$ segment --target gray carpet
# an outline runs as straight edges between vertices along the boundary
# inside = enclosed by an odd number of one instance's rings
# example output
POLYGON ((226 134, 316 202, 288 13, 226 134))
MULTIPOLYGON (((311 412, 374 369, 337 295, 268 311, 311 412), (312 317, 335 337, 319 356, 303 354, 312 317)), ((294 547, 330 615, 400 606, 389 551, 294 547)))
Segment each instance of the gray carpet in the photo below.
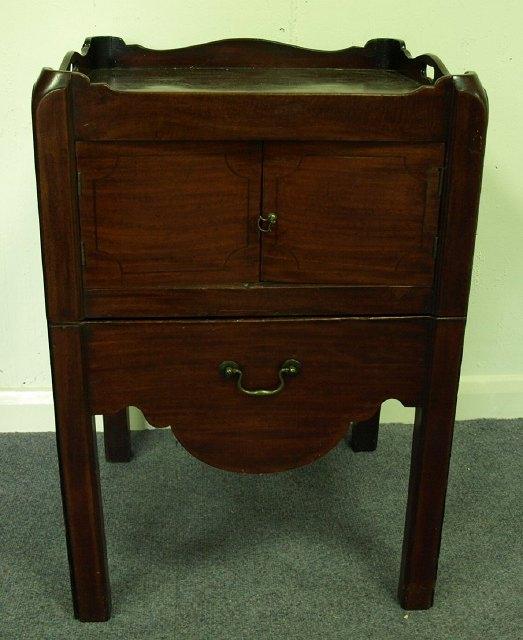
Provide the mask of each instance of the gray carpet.
POLYGON ((378 452, 354 454, 344 443, 311 467, 272 476, 239 476, 210 468, 190 457, 168 432, 141 432, 134 434, 135 458, 130 464, 109 465, 100 456, 113 596, 113 617, 108 623, 84 624, 72 618, 53 434, 4 434, 0 436, 0 492, 2 515, 0 523, 0 636, 3 640, 108 639, 244 640, 331 639, 519 639, 520 635, 520 478, 518 458, 523 421, 479 421, 457 423, 435 607, 428 611, 405 612, 396 604, 395 595, 402 535, 411 429, 398 424, 382 427, 378 452))

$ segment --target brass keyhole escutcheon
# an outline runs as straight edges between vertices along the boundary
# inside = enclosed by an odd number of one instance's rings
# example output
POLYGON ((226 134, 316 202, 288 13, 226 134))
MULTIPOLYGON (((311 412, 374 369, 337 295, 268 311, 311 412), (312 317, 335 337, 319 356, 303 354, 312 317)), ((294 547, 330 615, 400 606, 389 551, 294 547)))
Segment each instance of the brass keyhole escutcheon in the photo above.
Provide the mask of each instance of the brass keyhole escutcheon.
POLYGON ((278 217, 276 213, 270 213, 265 217, 260 215, 258 219, 258 228, 262 233, 266 233, 270 232, 274 225, 276 224, 278 217))

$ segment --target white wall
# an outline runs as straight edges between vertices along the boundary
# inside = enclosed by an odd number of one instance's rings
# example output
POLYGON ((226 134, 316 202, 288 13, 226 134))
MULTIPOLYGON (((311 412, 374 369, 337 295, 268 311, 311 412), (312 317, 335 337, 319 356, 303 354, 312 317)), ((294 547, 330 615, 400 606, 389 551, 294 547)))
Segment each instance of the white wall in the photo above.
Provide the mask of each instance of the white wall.
MULTIPOLYGON (((405 40, 413 56, 427 51, 439 54, 451 72, 477 71, 489 95, 491 110, 477 248, 458 411, 458 417, 514 417, 523 415, 523 342, 521 329, 523 313, 523 178, 522 82, 523 54, 521 31, 523 4, 515 0, 494 3, 471 0, 443 3, 425 0, 367 1, 301 0, 261 1, 150 0, 147 4, 136 0, 105 2, 3 0, 0 27, 0 82, 3 89, 0 107, 0 289, 4 306, 0 313, 0 429, 51 428, 50 379, 41 272, 30 115, 30 90, 42 66, 57 67, 67 49, 79 49, 86 35, 119 35, 129 42, 157 48, 169 48, 229 37, 257 37, 283 41, 310 47, 332 49, 363 43, 373 37, 398 37, 405 40)), ((393 402, 384 415, 390 419, 406 416, 393 402)))

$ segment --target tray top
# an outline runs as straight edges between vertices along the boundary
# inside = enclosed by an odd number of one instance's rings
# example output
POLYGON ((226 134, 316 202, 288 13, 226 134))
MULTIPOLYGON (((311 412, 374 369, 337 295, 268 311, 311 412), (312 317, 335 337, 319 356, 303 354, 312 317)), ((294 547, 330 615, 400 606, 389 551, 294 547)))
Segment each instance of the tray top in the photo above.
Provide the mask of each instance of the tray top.
POLYGON ((366 93, 389 94, 408 93, 422 86, 419 82, 396 71, 376 69, 298 68, 104 68, 92 70, 86 74, 90 79, 92 84, 105 84, 113 91, 154 92, 192 92, 205 93, 210 92, 231 93, 340 94, 359 94, 366 93))
POLYGON ((384 95, 409 93, 431 85, 448 72, 437 57, 425 54, 412 59, 401 40, 385 39, 370 40, 364 47, 351 47, 339 50, 315 50, 281 43, 252 39, 229 39, 170 50, 156 50, 127 44, 119 38, 108 36, 87 39, 80 53, 69 52, 62 63, 61 70, 76 72, 93 85, 103 85, 116 92, 184 93, 329 94, 333 95, 362 94, 384 95))
POLYGON ((427 54, 412 58, 401 40, 372 39, 363 46, 334 50, 317 50, 257 39, 230 39, 174 49, 157 50, 127 44, 119 38, 102 36, 88 39, 81 51, 67 53, 59 70, 43 69, 33 91, 33 113, 37 112, 54 91, 61 89, 59 98, 70 102, 73 129, 76 140, 295 140, 312 139, 316 140, 441 142, 445 140, 448 122, 447 109, 455 81, 438 58, 427 54))

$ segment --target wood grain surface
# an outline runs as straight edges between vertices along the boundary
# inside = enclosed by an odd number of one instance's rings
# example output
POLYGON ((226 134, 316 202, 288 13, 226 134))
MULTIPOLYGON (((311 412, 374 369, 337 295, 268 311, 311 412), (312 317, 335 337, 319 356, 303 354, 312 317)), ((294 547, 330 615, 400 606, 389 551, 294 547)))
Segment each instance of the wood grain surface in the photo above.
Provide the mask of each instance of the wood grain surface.
POLYGON ((369 285, 431 286, 433 279, 435 238, 438 228, 440 171, 443 165, 444 145, 365 145, 334 143, 268 143, 264 148, 263 195, 264 216, 273 211, 279 216, 273 231, 262 236, 262 280, 291 283, 319 283, 369 285))
POLYGON ((182 143, 173 145, 81 144, 77 145, 78 170, 80 174, 80 212, 84 257, 84 282, 86 288, 112 288, 195 284, 238 283, 257 280, 259 273, 259 246, 257 224, 259 213, 261 167, 261 147, 255 143, 182 143))

